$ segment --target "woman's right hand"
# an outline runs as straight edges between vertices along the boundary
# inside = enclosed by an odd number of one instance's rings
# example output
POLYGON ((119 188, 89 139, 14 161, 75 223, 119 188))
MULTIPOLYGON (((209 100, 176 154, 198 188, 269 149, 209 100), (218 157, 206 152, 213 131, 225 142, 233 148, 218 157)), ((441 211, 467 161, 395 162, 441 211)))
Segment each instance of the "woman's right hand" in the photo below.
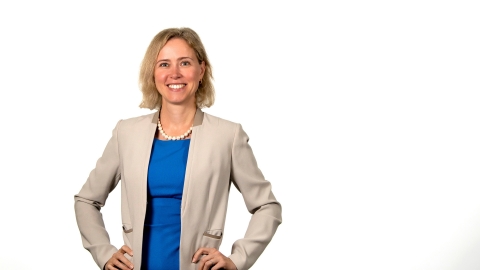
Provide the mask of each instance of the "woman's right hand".
POLYGON ((131 256, 133 256, 133 252, 128 246, 124 245, 115 253, 112 256, 107 262, 104 267, 104 270, 117 270, 115 269, 129 270, 134 268, 133 264, 126 258, 124 254, 126 253, 130 255, 131 256))

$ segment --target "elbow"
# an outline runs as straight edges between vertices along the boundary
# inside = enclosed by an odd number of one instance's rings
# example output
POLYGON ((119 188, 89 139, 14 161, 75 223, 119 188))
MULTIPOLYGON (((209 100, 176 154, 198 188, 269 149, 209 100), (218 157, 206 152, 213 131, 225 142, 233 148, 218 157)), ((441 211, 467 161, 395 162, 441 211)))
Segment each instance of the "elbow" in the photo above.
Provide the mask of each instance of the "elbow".
POLYGON ((282 222, 282 208, 280 203, 276 201, 274 201, 261 206, 250 211, 253 214, 267 215, 277 220, 280 225, 282 222))

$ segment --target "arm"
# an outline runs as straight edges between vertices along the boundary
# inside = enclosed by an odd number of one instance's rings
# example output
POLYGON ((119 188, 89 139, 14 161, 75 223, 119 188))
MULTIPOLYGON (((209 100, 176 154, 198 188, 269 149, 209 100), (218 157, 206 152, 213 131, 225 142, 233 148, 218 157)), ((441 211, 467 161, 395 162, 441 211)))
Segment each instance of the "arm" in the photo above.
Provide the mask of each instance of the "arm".
POLYGON ((107 145, 102 155, 98 160, 95 167, 91 172, 86 182, 81 189, 79 193, 74 196, 75 202, 75 211, 78 228, 79 228, 84 248, 88 250, 97 264, 101 269, 117 250, 117 248, 111 245, 109 236, 106 230, 100 209, 104 206, 106 200, 109 194, 115 187, 120 179, 118 144, 117 137, 118 129, 121 121, 119 121, 112 133, 112 136, 107 145))
POLYGON ((249 269, 259 257, 274 236, 277 228, 282 223, 281 210, 281 205, 275 198, 273 194, 270 182, 266 180, 258 167, 250 145, 248 143, 249 138, 240 125, 239 125, 234 139, 232 155, 232 170, 231 174, 232 182, 242 194, 248 210, 252 215, 251 219, 246 232, 244 238, 235 241, 232 247, 232 253, 229 258, 233 261, 239 270, 244 269, 249 269))

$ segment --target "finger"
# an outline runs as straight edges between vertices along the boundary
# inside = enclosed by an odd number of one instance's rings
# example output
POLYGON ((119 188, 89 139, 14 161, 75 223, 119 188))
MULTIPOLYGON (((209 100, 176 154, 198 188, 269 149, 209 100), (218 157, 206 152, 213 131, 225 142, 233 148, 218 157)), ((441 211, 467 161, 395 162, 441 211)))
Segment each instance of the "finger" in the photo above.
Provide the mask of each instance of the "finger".
POLYGON ((115 253, 112 256, 108 263, 109 268, 107 269, 117 269, 128 270, 133 269, 133 264, 125 257, 124 253, 120 250, 115 253))
POLYGON ((197 250, 194 254, 192 258, 192 263, 196 263, 198 260, 198 258, 201 254, 203 248, 201 248, 197 250))
POLYGON ((125 267, 119 269, 133 269, 134 266, 133 265, 124 255, 124 253, 118 254, 120 253, 116 253, 117 264, 116 262, 115 265, 115 266, 120 267, 125 267))
POLYGON ((129 270, 131 269, 127 267, 127 266, 120 262, 115 262, 117 263, 114 263, 109 266, 109 270, 115 270, 119 269, 124 270, 129 270))
POLYGON ((234 265, 229 265, 229 263, 227 263, 228 258, 224 257, 223 257, 218 261, 217 261, 213 267, 212 266, 211 270, 230 269, 236 269, 236 266, 234 265))
POLYGON ((121 249, 121 250, 125 252, 122 253, 126 253, 130 255, 131 256, 133 256, 133 252, 127 245, 123 245, 121 249))
POLYGON ((205 261, 203 260, 199 260, 198 263, 198 268, 199 270, 203 270, 204 269, 205 261))
POLYGON ((210 269, 212 270, 216 270, 225 269, 223 268, 227 265, 221 261, 217 263, 210 269))
MULTIPOLYGON (((124 269, 122 268, 117 266, 113 263, 109 263, 108 262, 107 267, 106 269, 111 270, 124 269)), ((124 268, 126 269, 128 270, 128 268, 124 268)))
POLYGON ((216 261, 215 257, 211 254, 205 256, 200 259, 200 263, 198 267, 198 269, 204 270, 209 269, 214 265, 217 260, 216 261))
POLYGON ((211 268, 214 267, 216 264, 216 262, 214 258, 211 259, 207 261, 206 260, 205 266, 205 270, 213 269, 211 268))
POLYGON ((209 257, 207 258, 208 255, 203 257, 198 261, 198 269, 200 270, 204 270, 206 263, 210 258, 211 260, 211 257, 209 257))
MULTIPOLYGON (((199 248, 195 253, 192 259, 193 264, 194 263, 197 263, 201 255, 207 255, 211 252, 209 251, 213 248, 209 248, 201 247, 203 248, 199 248)), ((200 267, 199 269, 201 269, 200 267)))

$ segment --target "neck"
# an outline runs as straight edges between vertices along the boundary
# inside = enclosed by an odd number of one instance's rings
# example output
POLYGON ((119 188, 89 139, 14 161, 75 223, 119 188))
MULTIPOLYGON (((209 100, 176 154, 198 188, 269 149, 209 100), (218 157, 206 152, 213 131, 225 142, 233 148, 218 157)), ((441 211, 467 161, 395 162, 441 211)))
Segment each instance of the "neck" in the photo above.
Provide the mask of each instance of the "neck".
POLYGON ((180 128, 186 125, 190 126, 193 124, 193 120, 196 112, 196 105, 190 106, 183 106, 167 105, 160 107, 160 119, 163 126, 169 126, 172 128, 176 128, 176 127, 180 128))

